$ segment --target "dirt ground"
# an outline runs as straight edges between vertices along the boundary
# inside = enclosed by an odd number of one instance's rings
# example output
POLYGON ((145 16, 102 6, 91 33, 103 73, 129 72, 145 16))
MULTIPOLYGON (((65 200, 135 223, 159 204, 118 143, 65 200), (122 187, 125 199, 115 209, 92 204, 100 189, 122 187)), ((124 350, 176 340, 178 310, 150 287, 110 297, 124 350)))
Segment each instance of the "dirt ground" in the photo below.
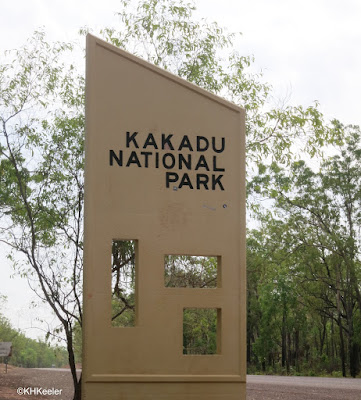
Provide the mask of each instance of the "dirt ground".
MULTIPOLYGON (((361 400, 361 379, 314 378, 292 377, 252 376, 247 376, 247 400, 361 400)), ((73 392, 71 375, 70 371, 59 370, 55 369, 49 370, 15 368, 9 365, 7 374, 4 373, 4 366, 0 364, 0 400, 12 400, 16 399, 20 400, 71 400, 73 392), (55 389, 62 390, 61 394, 55 395, 38 395, 17 393, 18 388, 32 388, 55 389)))
POLYGON ((70 371, 44 370, 20 368, 15 368, 11 366, 8 366, 8 374, 4 372, 4 366, 0 364, 0 400, 12 400, 16 399, 20 400, 47 400, 51 399, 62 400, 71 400, 73 392, 72 385, 72 380, 70 371), (58 392, 54 391, 53 393, 60 393, 56 395, 46 395, 22 394, 21 389, 23 388, 58 389, 58 392), (18 390, 20 391, 18 395, 18 390))

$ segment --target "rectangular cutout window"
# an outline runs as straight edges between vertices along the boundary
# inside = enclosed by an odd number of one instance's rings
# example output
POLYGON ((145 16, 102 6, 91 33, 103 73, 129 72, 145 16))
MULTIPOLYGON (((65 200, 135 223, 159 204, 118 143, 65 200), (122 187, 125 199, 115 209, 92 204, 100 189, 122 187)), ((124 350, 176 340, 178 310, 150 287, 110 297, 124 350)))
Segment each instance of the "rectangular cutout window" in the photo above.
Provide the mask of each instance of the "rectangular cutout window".
POLYGON ((168 287, 193 288, 216 288, 221 286, 221 256, 211 256, 169 255, 166 255, 164 261, 165 267, 164 274, 165 286, 168 287))
POLYGON ((188 355, 212 355, 221 353, 221 309, 215 308, 185 308, 183 311, 183 354, 188 355))
POLYGON ((137 270, 137 240, 112 240, 111 267, 112 276, 111 281, 111 325, 114 327, 134 327, 136 322, 136 302, 137 298, 136 294, 137 270))

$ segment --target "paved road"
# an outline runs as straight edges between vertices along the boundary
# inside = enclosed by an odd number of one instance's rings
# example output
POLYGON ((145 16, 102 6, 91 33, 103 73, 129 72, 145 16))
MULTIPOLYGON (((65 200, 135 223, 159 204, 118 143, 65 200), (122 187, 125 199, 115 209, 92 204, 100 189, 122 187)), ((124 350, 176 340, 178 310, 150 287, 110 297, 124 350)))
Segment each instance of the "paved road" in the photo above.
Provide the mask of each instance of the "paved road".
MULTIPOLYGON (((255 375, 247 375, 247 400, 361 400, 361 379, 341 378, 296 377, 291 377, 255 375)), ((54 387, 59 388, 71 387, 70 372, 68 369, 47 368, 47 369, 38 369, 39 372, 43 370, 45 382, 48 382, 50 377, 53 379, 54 387)), ((71 399, 70 393, 68 398, 64 396, 64 399, 71 399)), ((30 375, 32 370, 27 370, 30 375)))
POLYGON ((260 376, 249 375, 247 378, 247 400, 361 400, 361 379, 341 378, 327 378, 305 377, 291 377, 269 376, 258 375, 260 376))

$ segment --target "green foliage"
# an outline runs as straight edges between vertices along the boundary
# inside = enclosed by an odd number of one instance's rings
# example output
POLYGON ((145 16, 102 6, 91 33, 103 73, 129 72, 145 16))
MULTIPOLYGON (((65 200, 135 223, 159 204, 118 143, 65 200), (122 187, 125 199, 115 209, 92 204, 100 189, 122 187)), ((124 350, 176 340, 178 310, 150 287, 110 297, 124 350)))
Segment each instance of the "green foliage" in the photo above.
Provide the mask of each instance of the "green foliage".
POLYGON ((102 34, 116 46, 129 49, 132 53, 142 57, 160 67, 170 71, 213 92, 220 92, 225 76, 218 54, 219 50, 231 46, 234 35, 228 35, 215 23, 210 24, 205 21, 196 21, 191 17, 195 8, 191 3, 183 1, 173 1, 155 0, 132 2, 125 0, 120 2, 123 8, 121 12, 117 13, 123 25, 121 29, 107 28, 103 29, 102 34))
POLYGON ((134 294, 123 297, 125 300, 121 300, 117 297, 113 295, 111 303, 112 315, 112 326, 117 327, 135 327, 135 303, 134 294))
MULTIPOLYGON (((309 166, 304 160, 295 161, 287 168, 274 167, 262 168, 250 186, 254 189, 261 187, 273 202, 273 210, 259 215, 263 229, 253 234, 251 251, 264 255, 264 265, 261 273, 268 275, 265 286, 258 283, 251 293, 257 292, 260 309, 260 330, 255 326, 249 328, 257 331, 253 353, 260 359, 273 350, 266 346, 268 340, 276 344, 277 332, 272 323, 279 325, 280 311, 284 312, 281 326, 288 321, 282 333, 287 334, 291 326, 291 334, 297 332, 297 346, 300 346, 301 335, 300 326, 308 326, 308 330, 303 332, 308 366, 314 371, 327 371, 342 370, 342 375, 356 376, 360 371, 360 348, 361 272, 361 245, 360 228, 361 224, 360 131, 358 127, 342 127, 339 123, 338 128, 343 130, 343 140, 334 149, 334 155, 324 159, 317 168, 309 166), (277 296, 283 292, 286 300, 283 304, 277 296), (303 323, 296 327, 296 322, 303 313, 303 323), (265 336, 262 330, 264 319, 267 330, 265 336), (277 284, 277 292, 272 286, 270 279, 277 284), (271 307, 271 321, 266 318, 271 307), (267 300, 263 303, 263 289, 267 300), (261 352, 260 343, 265 351, 261 352), (277 271, 275 277, 271 271, 277 271)), ((252 254, 249 260, 251 268, 256 256, 252 254)), ((251 282, 255 282, 257 278, 252 277, 251 282)))
POLYGON ((203 355, 210 354, 217 354, 217 309, 197 308, 186 308, 183 312, 183 354, 203 355))
POLYGON ((217 277, 218 273, 217 268, 218 264, 217 257, 192 256, 180 255, 169 255, 165 257, 165 287, 182 287, 205 288, 212 288, 217 287, 217 277))
POLYGON ((210 23, 203 19, 197 21, 193 15, 195 8, 193 2, 161 0, 121 0, 122 11, 117 14, 120 18, 120 25, 116 27, 108 27, 101 30, 100 34, 108 41, 116 46, 120 47, 205 89, 223 97, 245 108, 247 115, 246 123, 247 139, 247 162, 251 165, 253 161, 258 164, 267 159, 290 163, 296 151, 303 151, 313 156, 322 153, 322 146, 339 138, 337 129, 326 125, 317 103, 308 107, 296 106, 288 106, 274 107, 272 97, 272 88, 262 80, 262 74, 253 72, 253 56, 241 55, 234 50, 237 34, 229 33, 216 23, 210 23))
POLYGON ((112 261, 111 265, 112 277, 112 299, 111 303, 112 315, 112 326, 125 327, 135 326, 136 312, 136 299, 135 295, 136 279, 136 242, 132 240, 114 240, 112 244, 112 261))
POLYGON ((75 323, 74 329, 73 332, 73 345, 75 358, 75 362, 81 364, 82 362, 82 329, 79 323, 75 323))
POLYGON ((28 338, 21 332, 14 329, 6 318, 0 314, 0 342, 12 342, 12 354, 9 358, 9 364, 16 366, 30 368, 63 367, 68 364, 67 356, 67 352, 64 348, 51 346, 47 343, 40 340, 35 340, 28 338))
MULTIPOLYGON (((51 44, 47 43, 44 32, 36 32, 26 45, 19 50, 7 53, 0 68, 0 215, 2 222, 0 229, 0 240, 11 248, 10 259, 14 261, 15 271, 27 277, 41 301, 47 302, 58 319, 60 326, 48 334, 58 336, 63 334, 66 338, 70 366, 74 376, 75 389, 79 389, 76 376, 73 346, 73 326, 82 322, 81 287, 83 234, 83 206, 84 190, 83 186, 84 148, 84 77, 77 73, 73 65, 68 62, 73 49, 72 45, 59 43, 51 44)), ((32 347, 27 347, 18 356, 24 365, 34 365, 39 356, 32 347)))

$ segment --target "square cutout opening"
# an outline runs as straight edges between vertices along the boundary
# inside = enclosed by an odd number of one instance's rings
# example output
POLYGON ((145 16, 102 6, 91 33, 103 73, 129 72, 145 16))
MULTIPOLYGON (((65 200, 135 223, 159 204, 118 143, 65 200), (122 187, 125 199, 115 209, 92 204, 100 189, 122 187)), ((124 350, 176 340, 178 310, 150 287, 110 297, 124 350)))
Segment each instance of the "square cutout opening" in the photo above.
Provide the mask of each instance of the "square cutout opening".
POLYGON ((183 354, 188 355, 212 355, 221 353, 221 309, 217 308, 185 308, 183 311, 183 354))
POLYGON ((136 323, 136 307, 137 297, 136 293, 137 281, 137 240, 113 240, 111 254, 111 326, 116 327, 134 327, 136 323))
POLYGON ((165 287, 192 288, 214 288, 221 287, 221 256, 205 256, 183 255, 165 255, 164 262, 164 281, 165 287))

